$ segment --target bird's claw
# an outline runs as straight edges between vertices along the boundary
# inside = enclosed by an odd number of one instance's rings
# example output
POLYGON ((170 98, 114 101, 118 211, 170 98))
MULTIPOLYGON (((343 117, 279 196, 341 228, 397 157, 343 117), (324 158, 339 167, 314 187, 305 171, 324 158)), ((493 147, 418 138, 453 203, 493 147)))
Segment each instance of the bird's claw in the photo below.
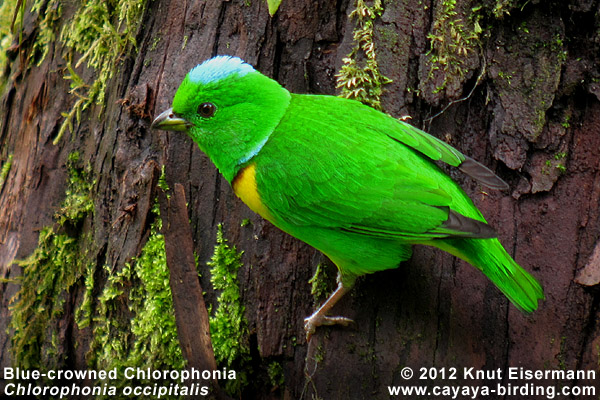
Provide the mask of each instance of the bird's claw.
POLYGON ((316 313, 304 319, 304 330, 305 328, 307 342, 309 342, 311 337, 315 333, 317 326, 328 325, 338 325, 347 326, 352 323, 355 323, 352 319, 340 316, 331 317, 316 313))

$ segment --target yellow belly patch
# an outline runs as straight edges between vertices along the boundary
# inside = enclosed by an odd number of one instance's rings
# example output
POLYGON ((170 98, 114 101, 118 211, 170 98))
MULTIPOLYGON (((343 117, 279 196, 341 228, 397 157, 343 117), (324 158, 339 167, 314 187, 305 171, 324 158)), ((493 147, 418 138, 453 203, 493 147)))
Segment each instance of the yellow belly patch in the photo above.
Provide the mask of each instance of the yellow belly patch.
POLYGON ((232 186, 235 193, 251 210, 257 213, 267 220, 272 221, 272 216, 268 210, 264 205, 257 190, 256 177, 256 165, 252 163, 241 170, 233 180, 232 186))

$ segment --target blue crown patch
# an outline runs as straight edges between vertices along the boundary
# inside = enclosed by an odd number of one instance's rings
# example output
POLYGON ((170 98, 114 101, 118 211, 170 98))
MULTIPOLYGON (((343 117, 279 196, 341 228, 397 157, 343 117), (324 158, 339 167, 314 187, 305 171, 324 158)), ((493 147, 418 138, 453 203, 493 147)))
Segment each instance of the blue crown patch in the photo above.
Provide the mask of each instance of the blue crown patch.
POLYGON ((236 74, 240 77, 255 71, 253 67, 237 57, 225 56, 217 56, 205 61, 191 70, 188 75, 191 82, 198 83, 207 84, 219 81, 232 75, 232 74, 236 74))

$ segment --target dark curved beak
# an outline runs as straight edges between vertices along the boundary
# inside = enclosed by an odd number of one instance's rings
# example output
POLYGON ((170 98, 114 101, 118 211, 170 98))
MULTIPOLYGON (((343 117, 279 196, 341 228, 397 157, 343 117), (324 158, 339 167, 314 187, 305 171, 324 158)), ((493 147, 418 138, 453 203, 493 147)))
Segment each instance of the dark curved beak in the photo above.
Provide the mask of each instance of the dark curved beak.
POLYGON ((180 131, 187 132, 191 125, 188 121, 184 119, 179 117, 173 112, 171 107, 156 117, 149 128, 154 129, 158 129, 172 131, 180 131))

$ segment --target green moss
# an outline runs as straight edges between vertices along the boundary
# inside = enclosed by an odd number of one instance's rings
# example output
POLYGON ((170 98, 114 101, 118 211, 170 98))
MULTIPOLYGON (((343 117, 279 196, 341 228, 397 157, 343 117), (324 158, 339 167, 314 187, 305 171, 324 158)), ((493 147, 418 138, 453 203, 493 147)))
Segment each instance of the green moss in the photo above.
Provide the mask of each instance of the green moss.
MULTIPOLYGON (((25 1, 20 5, 22 6, 17 9, 18 0, 3 0, 0 6, 0 96, 4 91, 4 87, 8 78, 9 77, 4 75, 7 70, 8 59, 6 51, 9 49, 14 39, 14 35, 13 32, 19 32, 19 36, 22 30, 25 1), (15 19, 15 25, 11 31, 11 25, 13 21, 13 16, 15 19)), ((20 40, 23 38, 20 35, 20 40)))
POLYGON ((565 50, 565 46, 563 38, 561 34, 557 32, 554 36, 552 41, 550 43, 550 47, 551 51, 557 54, 557 59, 561 64, 565 62, 569 53, 565 50))
MULTIPOLYGON (((184 365, 176 330, 163 237, 159 232, 161 221, 157 214, 148 240, 139 255, 118 271, 113 267, 105 266, 106 283, 98 296, 94 296, 98 266, 88 255, 91 245, 90 235, 71 236, 57 232, 55 226, 41 229, 38 246, 28 258, 19 262, 23 269, 20 289, 12 300, 10 328, 14 330, 11 349, 16 365, 23 368, 50 369, 62 365, 65 352, 60 349, 58 324, 63 315, 70 291, 83 283, 85 288, 82 303, 75 309, 75 320, 80 330, 91 326, 93 336, 88 355, 88 364, 95 369, 107 369, 116 368, 122 371, 126 366, 156 369, 182 369, 184 365), (125 310, 127 317, 122 317, 125 310)), ((94 185, 89 166, 82 168, 79 153, 71 153, 67 163, 69 180, 66 197, 56 215, 58 230, 67 225, 77 228, 81 221, 93 212, 92 190, 94 185)), ((118 387, 130 382, 112 382, 118 387)))
POLYGON ((268 365, 267 371, 268 373, 270 383, 273 388, 277 388, 283 386, 285 382, 285 377, 282 365, 278 362, 274 361, 268 365))
POLYGON ((503 71, 499 71, 498 73, 498 77, 506 81, 509 87, 511 84, 512 74, 508 73, 504 73, 503 71))
POLYGON ((322 264, 318 264, 316 268, 315 272, 312 278, 307 282, 311 284, 311 294, 313 295, 314 303, 317 304, 324 298, 329 294, 328 276, 326 270, 326 266, 322 264))
POLYGON ((158 183, 158 187, 166 194, 168 200, 170 197, 170 188, 166 180, 165 165, 162 165, 161 170, 161 174, 159 177, 158 183))
MULTIPOLYGON (((155 51, 158 47, 158 45, 162 39, 160 36, 155 36, 153 39, 149 49, 149 51, 155 51)), ((184 38, 184 42, 186 40, 187 34, 184 38)))
POLYGON ((558 173, 562 174, 566 173, 566 165, 565 165, 567 154, 566 152, 559 152, 554 155, 555 164, 555 168, 560 172, 558 173))
POLYGON ((12 166, 13 156, 13 154, 10 154, 0 170, 0 191, 1 191, 12 166))
POLYGON ((567 370, 566 359, 566 342, 567 340, 566 336, 562 336, 560 342, 560 347, 559 352, 557 356, 558 364, 558 368, 561 370, 567 370))
POLYGON ((519 4, 520 0, 496 0, 493 6, 491 11, 492 15, 499 19, 503 18, 505 14, 506 15, 510 15, 510 12, 515 8, 521 6, 521 11, 530 0, 524 0, 522 3, 524 4, 519 4))
POLYGON ((15 331, 11 339, 11 350, 15 365, 25 369, 50 369, 61 364, 63 355, 53 352, 54 346, 52 339, 58 332, 58 320, 63 314, 68 293, 85 271, 85 263, 81 254, 81 242, 76 238, 56 233, 52 227, 44 227, 40 232, 37 248, 28 258, 17 262, 23 269, 23 274, 20 278, 20 289, 12 299, 10 328, 15 331))
POLYGON ((93 212, 92 190, 96 182, 92 177, 91 167, 89 164, 85 167, 79 166, 79 159, 80 157, 78 152, 74 152, 69 155, 67 163, 67 167, 69 174, 69 182, 65 199, 56 215, 56 217, 60 225, 67 223, 75 224, 83 220, 85 216, 93 212))
POLYGON ((442 72, 443 76, 440 84, 434 89, 433 94, 445 89, 452 76, 461 77, 470 69, 466 63, 470 62, 468 56, 476 51, 480 42, 480 36, 483 30, 480 25, 481 15, 481 6, 472 7, 468 16, 457 10, 457 0, 443 0, 436 10, 432 29, 428 36, 430 43, 430 49, 427 54, 429 63, 428 80, 433 80, 436 71, 442 72))
POLYGON ((84 287, 85 285, 84 297, 80 306, 76 309, 75 320, 80 330, 90 326, 92 321, 93 307, 93 299, 94 301, 93 293, 95 281, 96 263, 91 262, 87 264, 84 274, 84 287))
POLYGON ((3 70, 6 60, 6 56, 5 51, 10 45, 13 38, 13 33, 11 30, 11 25, 16 8, 17 4, 17 0, 4 0, 0 6, 0 65, 3 70))
POLYGON ((244 219, 243 219, 240 225, 242 227, 244 227, 252 225, 252 221, 250 219, 246 218, 244 219))
POLYGON ((543 166, 541 170, 542 174, 549 175, 552 173, 552 168, 556 169, 560 175, 566 173, 566 162, 567 152, 557 152, 552 158, 545 161, 543 166))
MULTIPOLYGON (((106 370, 114 368, 121 372, 127 367, 157 370, 167 369, 172 370, 182 370, 185 365, 178 339, 172 299, 169 283, 169 271, 167 265, 164 238, 160 231, 160 221, 158 217, 152 225, 150 235, 139 256, 128 263, 118 272, 107 266, 104 269, 108 276, 107 281, 99 297, 98 311, 93 318, 94 325, 93 339, 88 356, 89 365, 93 368, 106 370), (123 302, 131 314, 130 318, 121 318, 123 302)), ((111 382, 118 387, 130 385, 129 381, 111 382)), ((152 380, 138 382, 144 384, 153 384, 152 380)))
MULTIPOLYGON (((145 0, 106 1, 102 0, 92 0, 83 3, 71 21, 64 26, 59 36, 60 40, 67 51, 64 57, 67 63, 68 74, 63 77, 71 81, 71 93, 75 96, 76 100, 71 110, 62 114, 65 118, 54 141, 55 145, 67 130, 73 131, 74 122, 79 122, 81 118, 81 112, 93 104, 104 105, 106 88, 110 77, 114 75, 125 53, 136 46, 135 39, 136 32, 141 21, 146 2, 145 0), (89 68, 94 69, 95 73, 94 81, 90 83, 84 82, 74 70, 84 64, 89 68), (80 55, 75 63, 76 54, 80 55)), ((53 0, 47 5, 47 9, 58 7, 58 0, 53 0)), ((38 63, 44 60, 41 58, 38 63)))
MULTIPOLYGON (((41 229, 37 247, 30 256, 17 262, 24 270, 19 280, 20 288, 12 299, 10 328, 14 331, 11 341, 11 349, 15 365, 24 368, 52 368, 61 364, 64 354, 56 351, 57 345, 58 321, 64 312, 66 299, 69 293, 90 267, 88 254, 90 240, 87 235, 74 237, 58 232, 55 227, 48 226, 41 229)), ((86 217, 93 212, 92 189, 91 175, 78 167, 79 155, 74 153, 69 156, 68 168, 69 180, 66 197, 56 215, 59 230, 63 225, 77 226, 86 217)))
POLYGON ((31 8, 31 13, 38 13, 38 25, 37 23, 38 32, 33 47, 33 49, 29 56, 29 62, 36 64, 38 67, 45 60, 50 48, 50 44, 56 42, 56 33, 57 23, 62 14, 62 4, 55 0, 35 0, 31 8))
POLYGON ((248 325, 244 314, 246 309, 241 302, 239 284, 237 274, 243 264, 241 260, 242 252, 238 252, 235 246, 231 247, 227 244, 227 240, 223 234, 222 224, 218 224, 217 241, 211 261, 206 264, 211 267, 211 280, 214 290, 220 291, 217 301, 217 306, 214 315, 210 317, 211 338, 217 363, 221 367, 225 367, 238 371, 237 380, 228 380, 224 389, 232 396, 239 397, 244 387, 248 385, 248 375, 250 371, 250 350, 248 338, 248 325))
POLYGON ((374 0, 373 5, 368 7, 364 0, 356 0, 355 9, 351 12, 350 17, 356 19, 356 26, 353 33, 353 37, 355 45, 347 57, 343 58, 343 65, 337 75, 337 87, 341 89, 340 96, 357 100, 374 108, 381 110, 381 102, 382 86, 392 81, 380 72, 376 56, 373 38, 374 32, 374 22, 383 12, 382 0, 374 0))
POLYGON ((319 343, 315 351, 314 358, 315 362, 318 364, 322 363, 324 361, 325 357, 325 350, 322 343, 319 343))

